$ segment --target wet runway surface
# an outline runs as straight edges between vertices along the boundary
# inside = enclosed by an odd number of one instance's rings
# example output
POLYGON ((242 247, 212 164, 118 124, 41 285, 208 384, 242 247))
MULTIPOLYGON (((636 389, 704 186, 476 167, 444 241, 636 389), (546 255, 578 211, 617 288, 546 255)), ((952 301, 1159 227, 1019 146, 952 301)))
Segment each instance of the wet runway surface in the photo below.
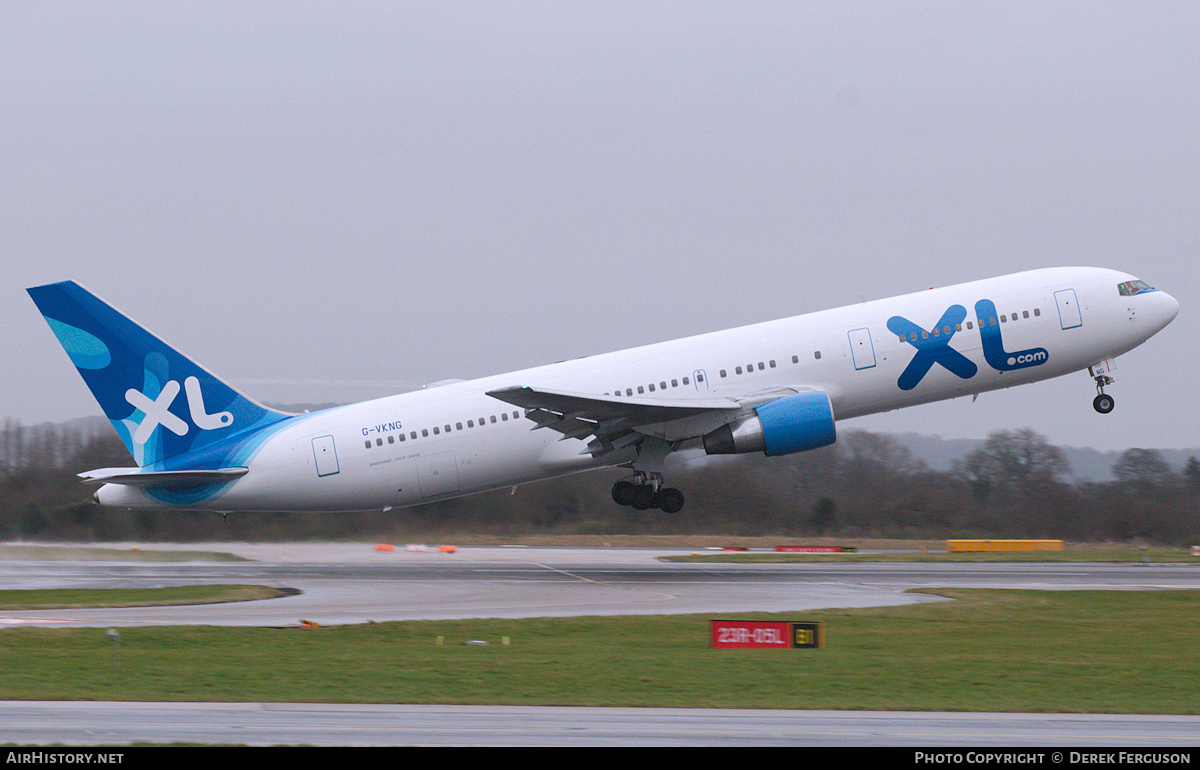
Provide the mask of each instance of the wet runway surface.
POLYGON ((883 606, 939 599, 904 592, 911 588, 957 586, 1053 589, 1125 589, 1200 588, 1200 568, 1185 564, 810 563, 806 564, 688 564, 661 561, 661 556, 692 553, 683 549, 462 547, 455 553, 398 550, 380 552, 365 544, 242 545, 214 544, 187 548, 233 553, 253 561, 175 563, 0 561, 0 586, 7 588, 155 587, 204 583, 250 583, 298 590, 297 595, 268 601, 218 605, 0 613, 0 624, 45 623, 74 626, 188 624, 278 626, 310 620, 324 625, 412 619, 647 614, 753 611, 795 611, 833 607, 883 606))

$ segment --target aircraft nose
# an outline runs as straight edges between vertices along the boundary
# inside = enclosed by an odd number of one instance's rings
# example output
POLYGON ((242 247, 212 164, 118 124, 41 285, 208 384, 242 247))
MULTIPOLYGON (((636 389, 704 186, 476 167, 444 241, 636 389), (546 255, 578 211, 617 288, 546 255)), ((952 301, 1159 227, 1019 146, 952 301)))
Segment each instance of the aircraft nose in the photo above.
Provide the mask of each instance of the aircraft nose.
POLYGON ((1161 326, 1165 327, 1177 316, 1179 309, 1179 302, 1167 292, 1157 292, 1161 315, 1161 326))

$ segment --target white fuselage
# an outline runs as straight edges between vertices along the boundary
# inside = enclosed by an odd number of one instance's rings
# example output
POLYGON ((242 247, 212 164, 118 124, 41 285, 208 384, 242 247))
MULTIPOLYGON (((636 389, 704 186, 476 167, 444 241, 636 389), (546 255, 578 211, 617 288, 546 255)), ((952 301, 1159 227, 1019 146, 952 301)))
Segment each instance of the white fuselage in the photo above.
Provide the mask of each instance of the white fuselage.
MULTIPOLYGON (((486 393, 512 386, 531 386, 575 393, 673 400, 725 398, 736 400, 782 387, 825 391, 839 420, 1046 379, 1081 370, 1134 348, 1170 322, 1178 308, 1171 296, 1156 291, 1122 297, 1116 287, 1133 276, 1098 268, 1055 268, 1022 273, 880 300, 411 392, 284 420, 255 448, 244 477, 226 484, 220 494, 193 507, 221 510, 357 510, 407 506, 632 461, 639 452, 634 445, 596 458, 585 451, 586 441, 537 427, 521 410, 486 393), (994 303, 1002 349, 1014 354, 1000 370, 985 352, 985 331, 979 328, 979 301, 994 303), (967 312, 948 334, 935 327, 955 305, 967 312), (974 373, 965 377, 963 358, 973 364, 974 373), (924 365, 912 365, 926 345, 924 365)), ((107 484, 96 495, 102 504, 135 507, 166 507, 137 487, 107 484)), ((707 426, 693 423, 640 427, 682 449, 694 444, 707 426)))

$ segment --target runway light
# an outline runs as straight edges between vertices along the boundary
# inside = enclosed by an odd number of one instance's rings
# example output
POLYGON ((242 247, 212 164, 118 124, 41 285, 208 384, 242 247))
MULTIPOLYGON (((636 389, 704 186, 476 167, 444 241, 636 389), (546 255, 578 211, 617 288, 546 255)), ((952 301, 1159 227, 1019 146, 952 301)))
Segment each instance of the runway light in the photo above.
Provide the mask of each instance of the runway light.
POLYGON ((388 544, 375 544, 375 550, 380 551, 390 552, 395 550, 395 546, 388 544))
POLYGON ((115 629, 111 628, 106 630, 105 635, 113 644, 113 655, 112 666, 114 669, 119 667, 120 633, 115 629))

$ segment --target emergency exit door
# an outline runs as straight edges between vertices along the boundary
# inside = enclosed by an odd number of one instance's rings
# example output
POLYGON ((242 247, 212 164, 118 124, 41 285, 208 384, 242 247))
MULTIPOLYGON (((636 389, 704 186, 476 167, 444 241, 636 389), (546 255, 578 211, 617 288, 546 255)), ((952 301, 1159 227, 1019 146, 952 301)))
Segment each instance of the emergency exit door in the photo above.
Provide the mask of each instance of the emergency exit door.
POLYGON ((860 328, 848 332, 854 366, 856 370, 868 369, 877 365, 870 332, 868 328, 860 328))
POLYGON ((313 438, 312 441, 315 466, 319 477, 337 474, 340 470, 335 447, 333 435, 327 435, 313 438))
POLYGON ((1076 293, 1074 289, 1064 289, 1054 293, 1060 319, 1061 328, 1065 330, 1082 326, 1081 312, 1076 293))

